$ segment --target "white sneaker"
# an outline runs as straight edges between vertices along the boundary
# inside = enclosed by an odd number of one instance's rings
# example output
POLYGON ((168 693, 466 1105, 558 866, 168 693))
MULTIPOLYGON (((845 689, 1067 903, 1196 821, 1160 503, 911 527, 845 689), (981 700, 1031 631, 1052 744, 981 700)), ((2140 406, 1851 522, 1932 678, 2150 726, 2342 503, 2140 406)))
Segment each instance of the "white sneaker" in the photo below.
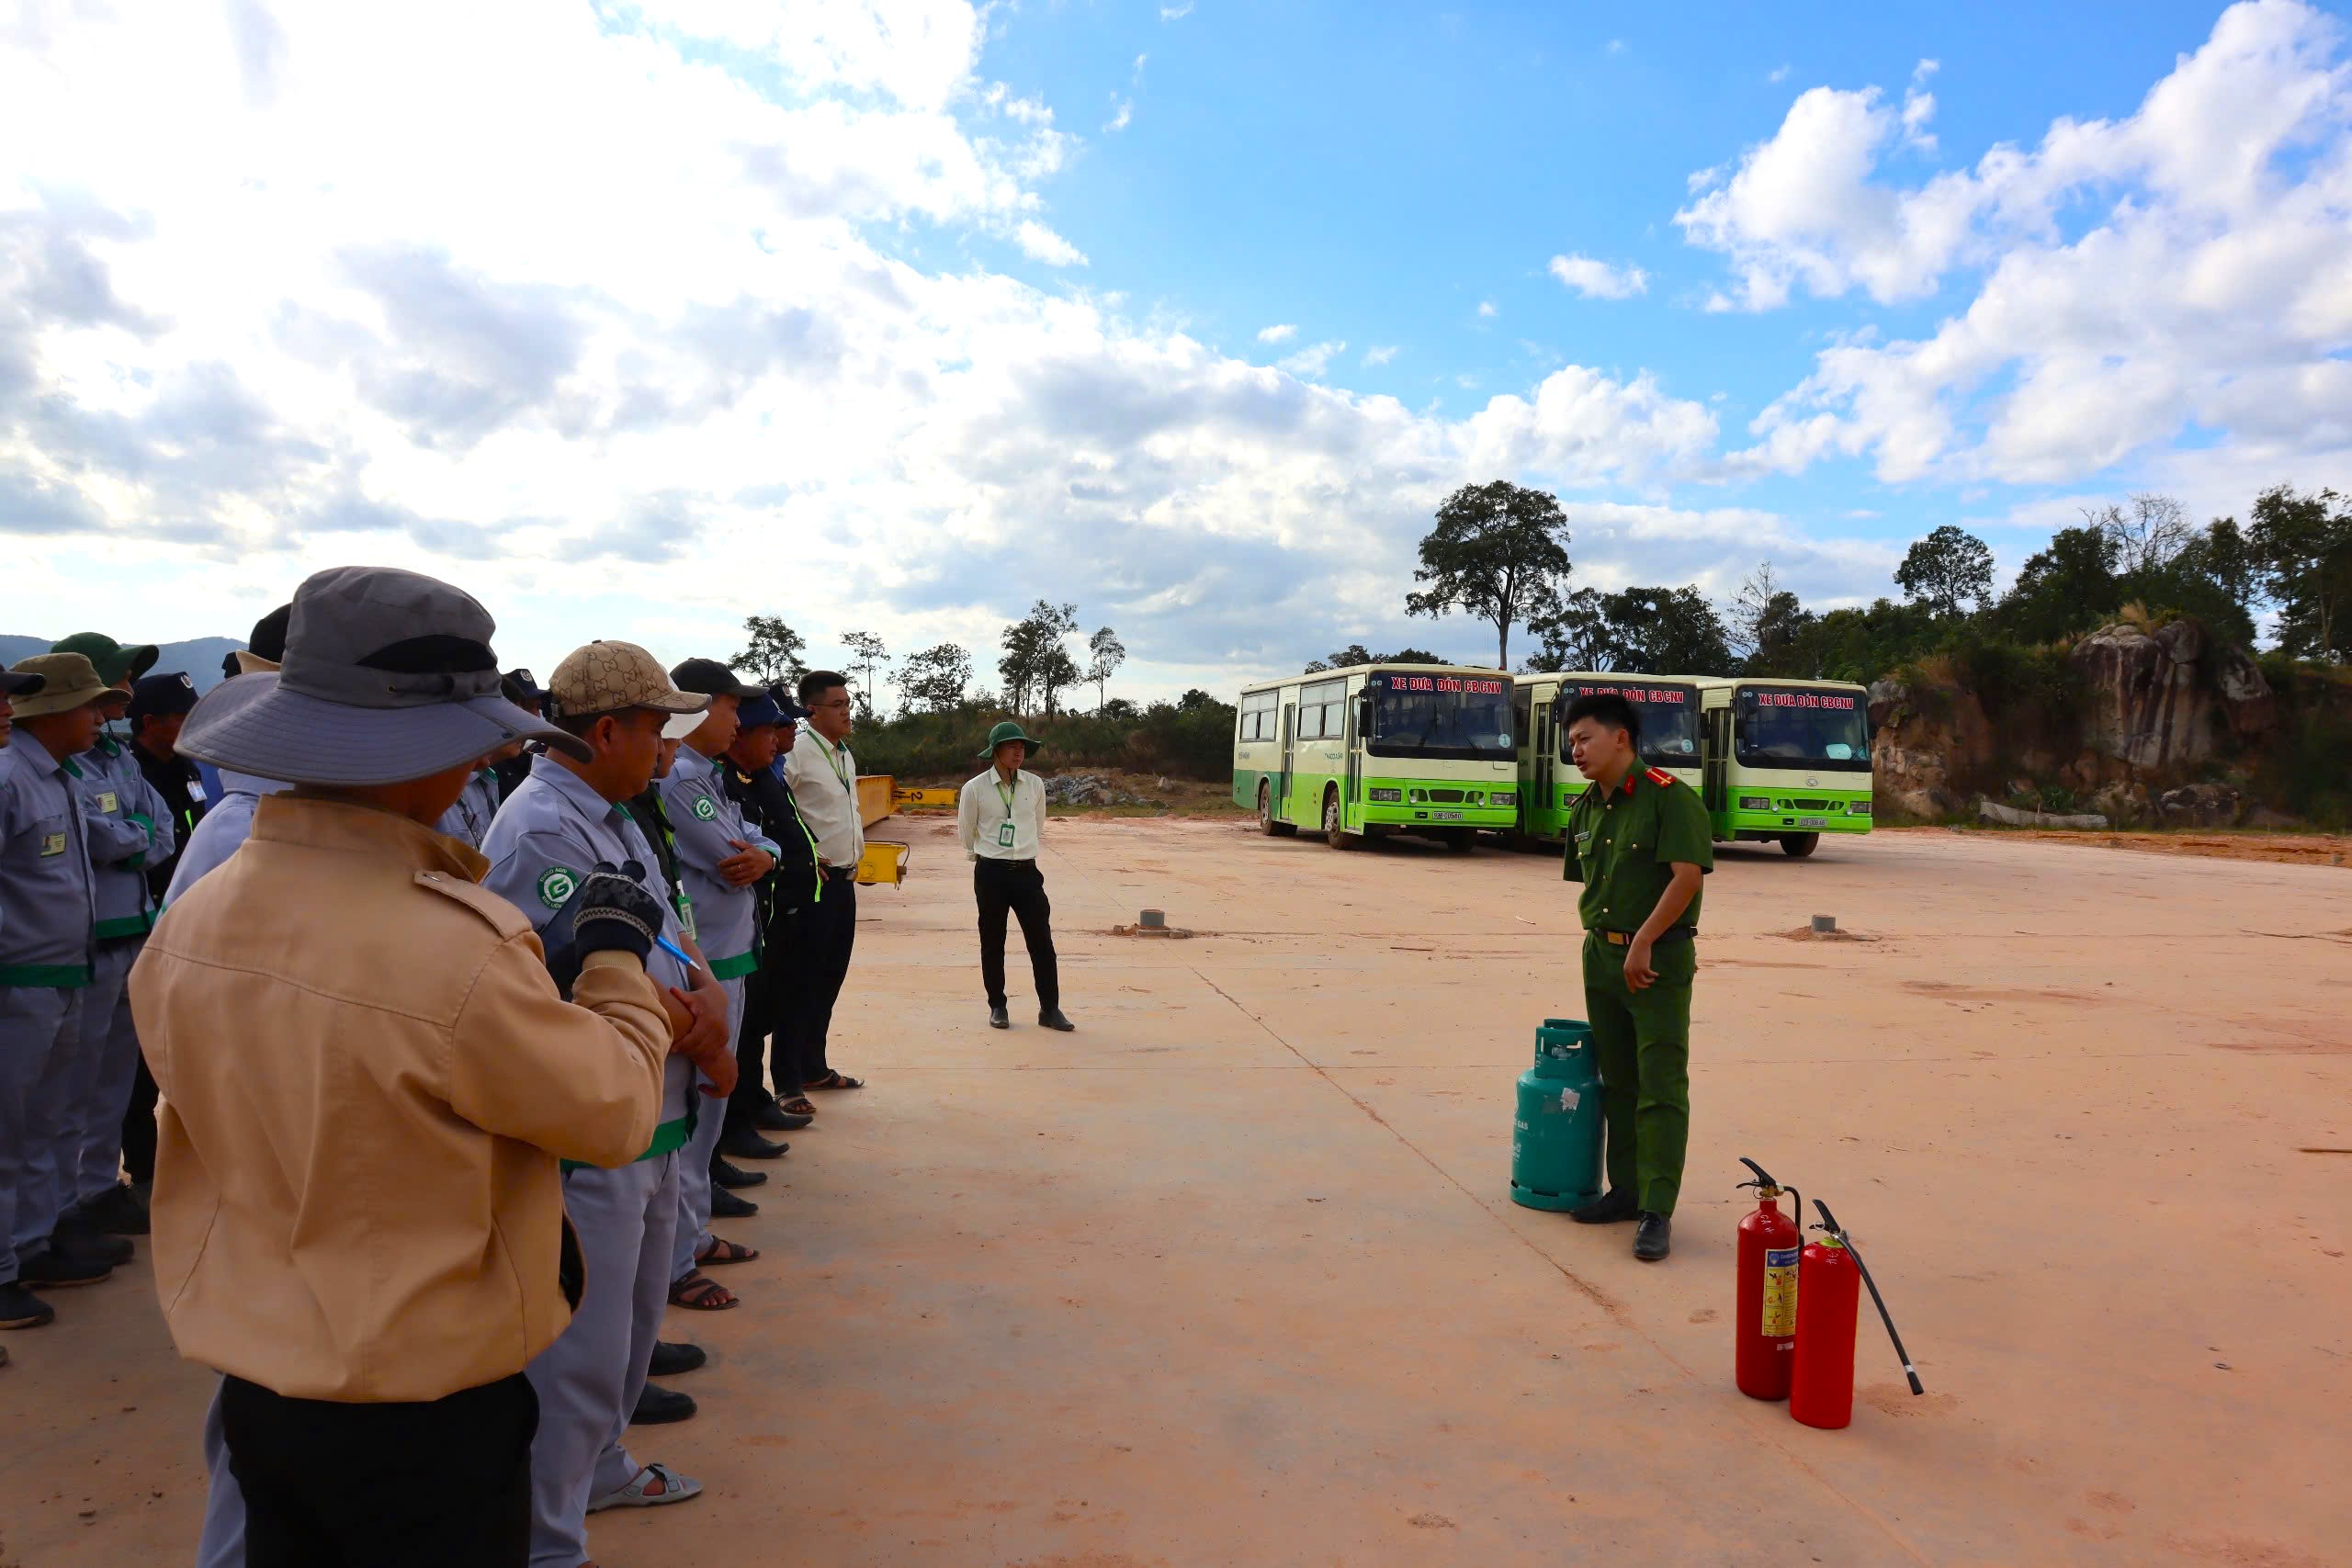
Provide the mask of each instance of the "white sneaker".
POLYGON ((647 1464, 627 1484, 589 1502, 586 1511, 591 1514, 609 1508, 658 1506, 686 1501, 701 1494, 703 1488, 699 1482, 678 1475, 661 1463, 647 1464))

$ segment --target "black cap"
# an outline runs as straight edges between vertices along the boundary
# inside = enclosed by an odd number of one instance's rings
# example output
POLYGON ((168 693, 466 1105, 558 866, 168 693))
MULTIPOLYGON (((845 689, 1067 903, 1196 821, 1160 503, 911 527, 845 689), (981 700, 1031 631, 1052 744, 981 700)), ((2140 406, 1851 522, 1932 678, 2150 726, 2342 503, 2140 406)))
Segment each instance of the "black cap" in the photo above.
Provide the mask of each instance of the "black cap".
POLYGON ((501 681, 502 694, 510 702, 528 712, 544 713, 544 691, 537 683, 532 671, 526 668, 518 668, 505 672, 501 681))
POLYGON ((272 611, 255 623, 249 637, 247 652, 278 664, 284 661, 288 631, 293 607, 290 603, 272 611))
POLYGON ((46 685, 46 676, 41 673, 0 670, 0 695, 9 696, 30 695, 38 693, 46 685))
POLYGON ((134 721, 143 716, 164 716, 186 714, 193 709, 198 700, 198 694, 189 676, 185 671, 146 675, 132 685, 127 716, 134 721))
POLYGON ((763 695, 763 688, 741 681, 729 667, 715 660, 696 658, 685 660, 670 671, 671 682, 681 691, 713 696, 729 694, 743 700, 763 695))

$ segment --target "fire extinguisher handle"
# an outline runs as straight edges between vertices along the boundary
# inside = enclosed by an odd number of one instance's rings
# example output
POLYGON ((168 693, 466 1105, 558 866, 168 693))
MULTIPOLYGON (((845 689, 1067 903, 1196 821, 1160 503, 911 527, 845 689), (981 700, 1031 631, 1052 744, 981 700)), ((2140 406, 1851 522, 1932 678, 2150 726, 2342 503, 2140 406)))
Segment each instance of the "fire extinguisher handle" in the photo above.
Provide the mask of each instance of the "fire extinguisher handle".
POLYGON ((1741 1187, 1758 1186, 1777 1187, 1781 1186, 1759 1164, 1746 1156, 1738 1156, 1739 1162, 1745 1166, 1754 1174, 1757 1180, 1737 1184, 1741 1187))
POLYGON ((1815 1206, 1822 1218, 1824 1229, 1839 1242, 1852 1258, 1864 1284, 1869 1291, 1905 1373, 1910 1391, 1916 1395, 1924 1394, 1924 1386, 1892 1321, 1891 1314, 1863 1259, 1847 1234, 1823 1201, 1815 1199, 1815 1206))

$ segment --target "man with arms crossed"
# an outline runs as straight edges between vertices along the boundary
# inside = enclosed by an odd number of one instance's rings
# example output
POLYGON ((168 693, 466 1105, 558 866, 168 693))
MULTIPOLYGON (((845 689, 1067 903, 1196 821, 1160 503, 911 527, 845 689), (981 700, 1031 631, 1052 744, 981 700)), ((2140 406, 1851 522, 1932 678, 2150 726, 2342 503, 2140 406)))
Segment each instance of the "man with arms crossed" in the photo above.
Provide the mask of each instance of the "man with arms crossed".
POLYGON ((1689 1121, 1689 1025, 1702 875, 1713 868, 1710 819, 1698 795, 1666 773, 1639 765, 1639 715, 1621 694, 1592 693, 1568 705, 1565 726, 1575 763, 1590 783, 1570 813, 1563 877, 1583 884, 1577 908, 1586 934, 1581 959, 1586 1004, 1602 1086, 1609 1189, 1600 1199, 1571 1212, 1572 1219, 1592 1224, 1639 1219, 1634 1255, 1644 1262, 1663 1259, 1670 1249, 1670 1221, 1682 1175, 1689 1121))

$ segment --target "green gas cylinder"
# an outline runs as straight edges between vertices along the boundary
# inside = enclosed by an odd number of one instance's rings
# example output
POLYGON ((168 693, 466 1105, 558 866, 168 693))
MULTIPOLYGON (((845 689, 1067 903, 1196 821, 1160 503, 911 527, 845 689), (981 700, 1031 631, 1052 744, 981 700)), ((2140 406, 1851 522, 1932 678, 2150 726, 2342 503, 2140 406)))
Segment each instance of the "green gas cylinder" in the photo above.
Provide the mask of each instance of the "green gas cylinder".
POLYGON ((1519 1078, 1513 1144, 1510 1198, 1525 1207, 1555 1211, 1571 1209, 1600 1197, 1603 1138, 1602 1106, 1588 1023, 1554 1018, 1537 1030, 1534 1066, 1519 1078))

